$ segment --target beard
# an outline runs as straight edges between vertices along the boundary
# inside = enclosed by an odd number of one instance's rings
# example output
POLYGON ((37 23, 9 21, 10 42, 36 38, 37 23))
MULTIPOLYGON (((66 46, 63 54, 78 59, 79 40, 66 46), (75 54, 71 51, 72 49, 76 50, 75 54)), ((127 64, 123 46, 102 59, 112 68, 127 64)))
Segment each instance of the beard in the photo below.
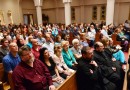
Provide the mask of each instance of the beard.
POLYGON ((33 56, 28 60, 26 60, 26 62, 27 64, 32 63, 33 63, 35 59, 34 60, 34 56, 33 56))

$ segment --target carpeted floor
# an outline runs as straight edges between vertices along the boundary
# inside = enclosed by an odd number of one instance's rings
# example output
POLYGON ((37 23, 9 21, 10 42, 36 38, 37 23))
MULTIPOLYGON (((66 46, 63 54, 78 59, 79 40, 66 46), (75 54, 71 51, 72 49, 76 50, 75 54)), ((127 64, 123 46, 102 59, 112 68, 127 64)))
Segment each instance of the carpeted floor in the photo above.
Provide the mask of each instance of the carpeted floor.
POLYGON ((128 56, 129 58, 128 52, 124 52, 126 60, 127 62, 128 60, 128 56))

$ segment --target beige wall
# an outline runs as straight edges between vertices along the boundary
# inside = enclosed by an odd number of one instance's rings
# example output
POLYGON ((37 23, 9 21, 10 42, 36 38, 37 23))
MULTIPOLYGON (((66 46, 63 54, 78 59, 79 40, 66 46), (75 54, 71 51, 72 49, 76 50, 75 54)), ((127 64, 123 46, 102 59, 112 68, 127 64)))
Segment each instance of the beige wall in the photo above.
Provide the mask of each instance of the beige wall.
POLYGON ((59 8, 58 19, 58 23, 65 23, 65 15, 64 8, 59 8))
POLYGON ((106 4, 107 0, 86 0, 84 1, 85 5, 93 5, 102 4, 106 4))
POLYGON ((55 2, 56 4, 55 0, 43 0, 43 4, 42 8, 45 9, 55 8, 55 2))
POLYGON ((126 20, 129 19, 129 12, 130 6, 130 2, 128 3, 116 3, 115 7, 115 11, 114 22, 117 24, 122 23, 126 20))
POLYGON ((43 12, 46 16, 47 14, 49 18, 49 20, 51 23, 55 23, 56 19, 55 21, 56 17, 55 19, 56 15, 55 14, 55 9, 49 9, 47 10, 43 10, 43 12))
POLYGON ((17 24, 21 22, 20 16, 21 18, 19 11, 19 4, 18 0, 0 0, 0 7, 1 5, 0 10, 2 10, 3 11, 4 21, 6 24, 12 23, 10 21, 10 19, 7 13, 8 13, 9 9, 10 10, 12 15, 13 23, 16 23, 17 24))
MULTIPOLYGON (((34 22, 37 23, 36 8, 34 5, 34 4, 33 0, 20 0, 21 1, 19 4, 19 0, 4 0, 0 0, 0 10, 4 11, 3 12, 4 18, 5 23, 10 23, 7 13, 9 9, 10 10, 12 11, 12 16, 14 23, 19 24, 21 22, 23 22, 23 14, 33 14, 34 22)), ((101 22, 100 17, 100 9, 101 5, 106 5, 107 0, 72 0, 71 6, 75 8, 75 20, 71 22, 75 22, 80 23, 82 22, 89 23, 93 21, 92 18, 92 8, 95 4, 97 7, 97 11, 98 9, 97 16, 97 20, 96 20, 93 22, 99 23, 101 22)), ((43 13, 49 16, 49 21, 52 23, 65 23, 64 6, 63 1, 61 0, 43 0, 42 13, 43 13)), ((115 6, 114 19, 114 24, 118 25, 116 24, 123 23, 127 18, 128 20, 129 14, 130 4, 130 0, 116 0, 115 6)))

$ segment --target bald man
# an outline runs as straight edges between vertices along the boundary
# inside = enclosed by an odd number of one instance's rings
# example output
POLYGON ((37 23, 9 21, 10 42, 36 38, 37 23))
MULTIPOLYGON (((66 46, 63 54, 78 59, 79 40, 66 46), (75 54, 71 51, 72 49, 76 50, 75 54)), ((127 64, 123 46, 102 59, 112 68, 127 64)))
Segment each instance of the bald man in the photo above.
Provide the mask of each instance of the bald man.
POLYGON ((18 65, 21 60, 18 54, 17 55, 18 49, 18 47, 16 43, 10 43, 9 46, 9 50, 10 50, 9 54, 6 55, 3 59, 3 63, 5 72, 8 73, 12 73, 12 72, 17 65, 18 65))
POLYGON ((41 47, 39 46, 38 41, 37 39, 32 39, 32 46, 33 46, 31 50, 36 59, 39 59, 40 54, 39 51, 41 47))

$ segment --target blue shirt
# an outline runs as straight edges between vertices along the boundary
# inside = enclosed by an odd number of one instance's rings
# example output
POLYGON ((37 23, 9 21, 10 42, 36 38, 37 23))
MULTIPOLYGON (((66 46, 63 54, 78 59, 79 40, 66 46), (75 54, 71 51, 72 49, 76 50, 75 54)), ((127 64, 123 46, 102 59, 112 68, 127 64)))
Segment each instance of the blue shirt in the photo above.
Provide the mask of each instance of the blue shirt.
POLYGON ((21 60, 18 54, 17 54, 15 58, 11 53, 7 54, 3 59, 3 63, 5 72, 8 72, 12 70, 13 71, 15 67, 19 64, 20 61, 21 63, 21 60))

